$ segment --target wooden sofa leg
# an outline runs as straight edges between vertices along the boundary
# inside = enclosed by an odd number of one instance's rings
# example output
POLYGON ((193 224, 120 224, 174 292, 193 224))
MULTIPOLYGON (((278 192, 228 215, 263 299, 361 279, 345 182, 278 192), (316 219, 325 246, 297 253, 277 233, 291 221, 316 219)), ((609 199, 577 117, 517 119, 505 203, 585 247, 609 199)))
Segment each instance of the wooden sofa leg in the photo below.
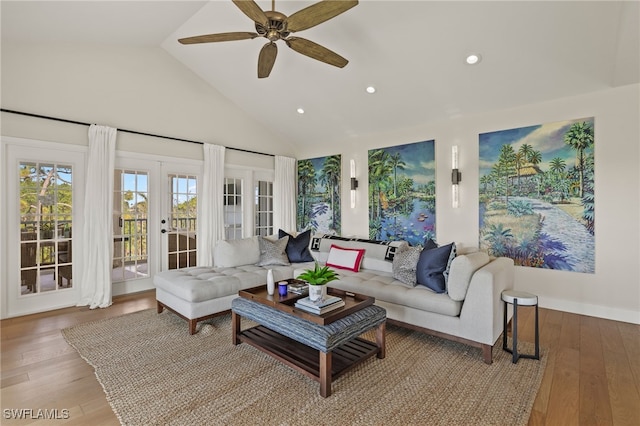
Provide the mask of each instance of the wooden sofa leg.
POLYGON ((196 331, 197 319, 189 319, 189 334, 192 335, 196 333, 196 331))
POLYGON ((164 309, 164 305, 161 302, 157 301, 157 312, 158 314, 162 313, 164 309))
POLYGON ((489 365, 493 364, 492 363, 492 345, 482 344, 481 347, 482 349, 484 362, 489 365))

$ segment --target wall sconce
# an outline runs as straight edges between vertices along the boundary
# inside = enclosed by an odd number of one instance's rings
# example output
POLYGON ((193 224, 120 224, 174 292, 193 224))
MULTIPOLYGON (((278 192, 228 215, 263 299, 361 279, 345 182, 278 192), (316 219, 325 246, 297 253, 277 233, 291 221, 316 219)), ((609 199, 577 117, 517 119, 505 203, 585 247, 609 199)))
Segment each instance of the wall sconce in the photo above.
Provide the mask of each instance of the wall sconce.
POLYGON ((452 146, 452 173, 451 177, 452 181, 452 208, 459 208, 459 182, 461 182, 461 173, 458 167, 458 146, 452 146))
POLYGON ((355 208, 356 202, 356 190, 358 187, 358 182, 355 176, 355 160, 351 159, 350 162, 350 184, 351 194, 350 192, 351 200, 351 208, 355 208))

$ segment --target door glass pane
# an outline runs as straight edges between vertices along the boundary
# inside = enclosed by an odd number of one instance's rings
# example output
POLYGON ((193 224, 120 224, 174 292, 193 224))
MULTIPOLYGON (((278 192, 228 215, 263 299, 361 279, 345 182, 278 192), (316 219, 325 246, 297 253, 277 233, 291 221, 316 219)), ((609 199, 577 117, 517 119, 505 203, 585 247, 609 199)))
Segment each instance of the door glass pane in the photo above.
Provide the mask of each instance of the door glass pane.
POLYGON ((196 220, 197 216, 197 180, 195 176, 179 175, 168 175, 169 180, 170 196, 171 201, 170 224, 168 232, 168 269, 177 269, 192 266, 196 266, 196 228, 197 224, 196 220))
POLYGON ((114 243, 114 255, 112 273, 112 281, 116 282, 132 279, 148 277, 147 232, 148 208, 148 176, 146 172, 131 170, 118 170, 114 172, 115 183, 114 188, 114 204, 113 221, 114 243))
POLYGON ((72 167, 67 165, 35 162, 21 162, 19 166, 20 206, 20 295, 28 295, 55 291, 71 288, 73 283, 71 250, 72 244, 72 167))
POLYGON ((225 178, 224 193, 224 216, 225 236, 227 240, 240 239, 243 237, 243 213, 242 190, 242 179, 225 178))
POLYGON ((266 181, 258 181, 255 188, 255 235, 267 236, 273 234, 273 183, 266 181))

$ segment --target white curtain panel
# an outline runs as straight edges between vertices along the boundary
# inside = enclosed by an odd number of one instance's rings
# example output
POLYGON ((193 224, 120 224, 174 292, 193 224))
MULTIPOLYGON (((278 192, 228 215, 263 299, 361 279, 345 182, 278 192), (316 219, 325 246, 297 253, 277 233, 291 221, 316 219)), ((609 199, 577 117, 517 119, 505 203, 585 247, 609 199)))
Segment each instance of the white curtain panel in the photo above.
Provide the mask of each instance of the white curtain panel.
POLYGON ((296 230, 297 187, 296 182, 296 159, 282 156, 275 156, 275 169, 273 195, 274 199, 273 215, 274 227, 275 232, 280 229, 293 234, 296 230))
POLYGON ((213 266, 213 254, 216 242, 224 238, 224 207, 223 203, 225 151, 225 147, 211 144, 203 144, 204 156, 204 167, 202 183, 199 187, 198 202, 198 226, 197 249, 197 266, 213 266))
POLYGON ((85 188, 85 195, 84 224, 82 236, 82 249, 78 251, 81 257, 79 261, 80 273, 80 299, 77 306, 88 306, 92 309, 109 307, 112 302, 112 288, 111 277, 113 253, 113 220, 112 216, 113 204, 114 169, 115 149, 117 129, 105 126, 91 125, 88 132, 89 142, 85 188))

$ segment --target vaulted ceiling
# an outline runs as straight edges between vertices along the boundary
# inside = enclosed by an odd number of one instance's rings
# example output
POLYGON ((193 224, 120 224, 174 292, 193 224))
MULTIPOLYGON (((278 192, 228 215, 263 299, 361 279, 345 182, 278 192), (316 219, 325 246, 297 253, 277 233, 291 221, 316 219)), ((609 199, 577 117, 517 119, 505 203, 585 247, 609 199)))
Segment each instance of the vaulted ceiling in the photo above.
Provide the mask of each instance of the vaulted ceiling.
MULTIPOLYGON (((251 116, 298 144, 316 144, 402 128, 490 110, 498 110, 597 91, 640 82, 639 3, 635 1, 561 1, 386 1, 364 0, 340 16, 294 35, 319 43, 349 60, 347 67, 340 69, 303 56, 278 41, 278 56, 269 78, 257 79, 257 61, 260 50, 267 41, 263 38, 182 46, 177 38, 221 32, 255 31, 253 22, 229 0, 210 1, 91 1, 47 2, 5 1, 1 3, 2 39, 16 42, 146 46, 165 50, 251 116), (482 61, 472 66, 465 64, 466 55, 479 52, 482 61), (377 89, 373 95, 364 90, 370 85, 377 89)), ((289 15, 315 2, 307 1, 275 1, 275 10, 289 15)), ((272 1, 257 0, 262 10, 271 10, 272 1)))

